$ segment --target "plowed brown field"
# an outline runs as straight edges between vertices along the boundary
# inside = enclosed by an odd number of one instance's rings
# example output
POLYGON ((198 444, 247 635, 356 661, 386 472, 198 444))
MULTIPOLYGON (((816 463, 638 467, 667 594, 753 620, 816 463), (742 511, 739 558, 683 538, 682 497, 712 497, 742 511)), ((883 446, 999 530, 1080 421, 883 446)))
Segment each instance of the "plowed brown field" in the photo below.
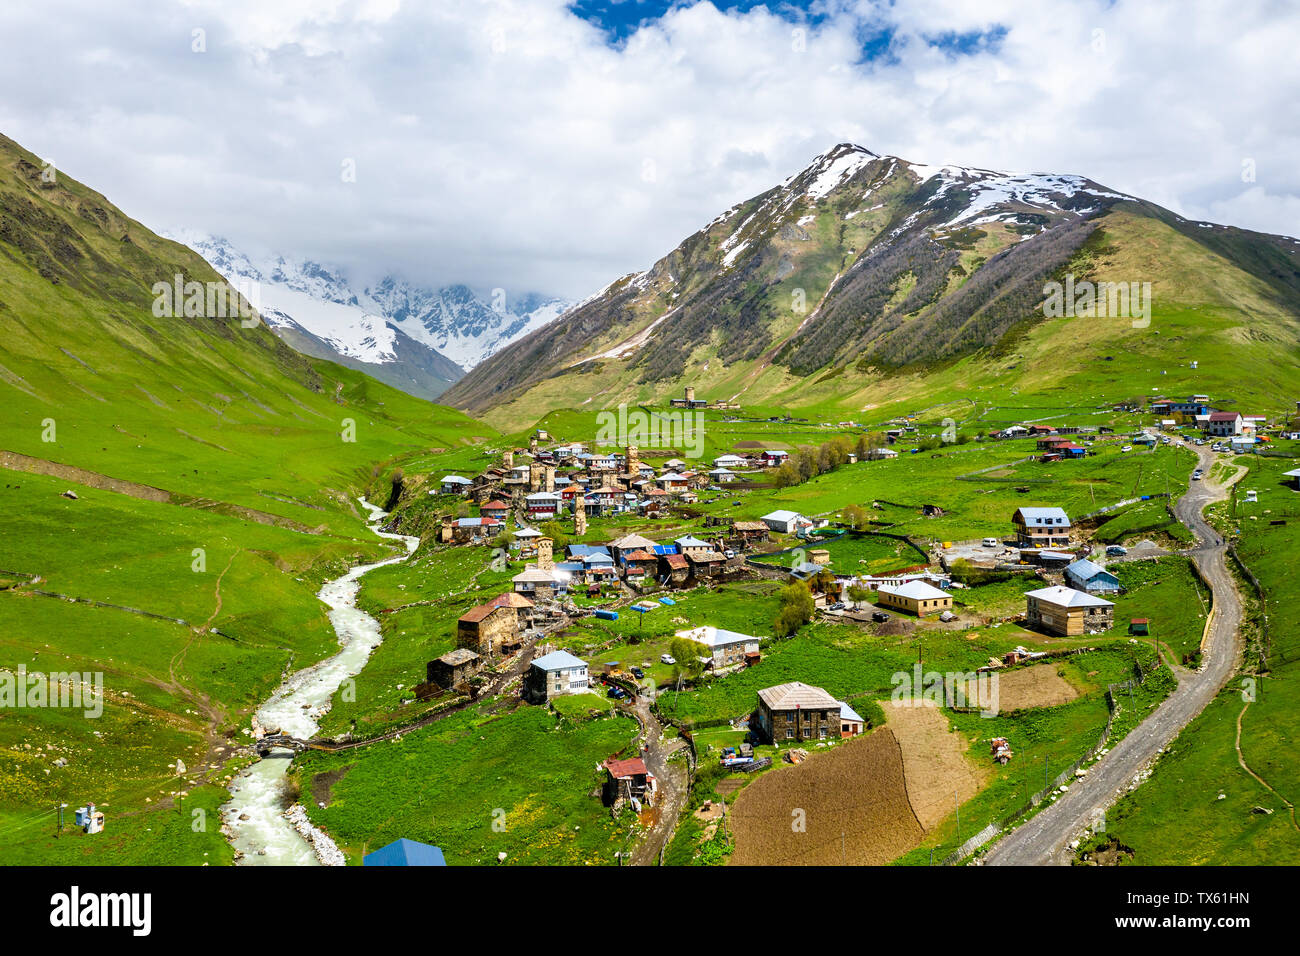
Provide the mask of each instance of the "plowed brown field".
POLYGON ((982 768, 965 756, 970 744, 962 735, 950 732, 946 713, 931 703, 922 703, 918 706, 890 701, 884 703, 887 725, 894 733, 903 753, 905 783, 910 801, 921 824, 927 831, 954 811, 957 799, 963 803, 978 792, 991 772, 991 765, 982 768))
POLYGON ((730 816, 736 843, 731 865, 874 865, 887 863, 918 844, 924 832, 908 800, 900 745, 887 726, 820 754, 815 751, 800 766, 779 765, 740 792, 730 816))

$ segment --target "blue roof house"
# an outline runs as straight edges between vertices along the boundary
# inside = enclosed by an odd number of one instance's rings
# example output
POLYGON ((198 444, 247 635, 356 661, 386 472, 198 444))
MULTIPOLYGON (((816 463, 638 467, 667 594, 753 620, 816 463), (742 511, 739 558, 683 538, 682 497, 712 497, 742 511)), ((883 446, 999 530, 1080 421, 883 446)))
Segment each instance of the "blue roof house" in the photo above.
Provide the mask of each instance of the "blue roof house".
POLYGON ((1069 565, 1064 572, 1066 583, 1077 590, 1089 593, 1117 593, 1121 590, 1118 578, 1113 574, 1090 560, 1081 559, 1069 565))
POLYGON ((446 866, 444 855, 439 847, 403 838, 401 838, 363 857, 363 866, 446 866))

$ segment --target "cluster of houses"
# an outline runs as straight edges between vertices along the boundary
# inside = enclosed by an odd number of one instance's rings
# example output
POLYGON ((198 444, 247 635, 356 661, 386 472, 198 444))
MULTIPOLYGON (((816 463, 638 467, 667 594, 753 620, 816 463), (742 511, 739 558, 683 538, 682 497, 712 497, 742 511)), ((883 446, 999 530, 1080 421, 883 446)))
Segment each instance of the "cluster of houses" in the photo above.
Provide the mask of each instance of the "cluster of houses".
POLYGON ((539 535, 529 547, 537 560, 511 579, 515 592, 536 601, 553 600, 581 587, 592 593, 604 584, 622 583, 635 588, 662 587, 692 587, 702 582, 716 580, 743 563, 737 551, 766 537, 767 526, 759 523, 756 529, 748 522, 733 522, 730 530, 708 540, 691 535, 682 536, 665 545, 639 534, 631 533, 603 545, 573 544, 568 546, 562 560, 553 560, 551 539, 539 535))
POLYGON ((631 513, 647 515, 661 514, 672 502, 694 503, 703 489, 718 490, 741 479, 741 472, 780 466, 789 456, 782 450, 765 450, 751 457, 728 453, 714 458, 711 470, 691 468, 684 459, 670 458, 657 468, 641 460, 637 447, 628 445, 622 452, 588 451, 585 443, 558 444, 542 449, 535 435, 528 450, 517 449, 504 452, 501 463, 472 478, 451 474, 442 476, 430 492, 463 497, 479 505, 479 517, 443 517, 438 540, 454 544, 483 544, 503 531, 506 519, 512 511, 538 522, 572 514, 580 534, 585 530, 585 518, 631 513))

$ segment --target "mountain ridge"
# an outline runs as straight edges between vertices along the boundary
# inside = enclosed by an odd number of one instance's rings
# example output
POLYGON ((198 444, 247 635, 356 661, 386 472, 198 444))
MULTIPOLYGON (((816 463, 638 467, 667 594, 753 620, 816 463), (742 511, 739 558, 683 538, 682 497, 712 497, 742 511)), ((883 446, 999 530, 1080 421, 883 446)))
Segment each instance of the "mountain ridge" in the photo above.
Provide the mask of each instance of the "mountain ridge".
POLYGON ((1081 263, 1086 268, 1105 247, 1096 230, 1106 224, 1111 243, 1131 217, 1156 221, 1180 234, 1262 284, 1258 294, 1292 317, 1300 310, 1300 271, 1295 240, 1184 219, 1162 208, 1076 175, 1042 173, 1016 174, 953 165, 926 166, 842 142, 779 184, 722 212, 645 270, 621 277, 540 332, 534 332, 488 359, 448 391, 443 400, 479 416, 513 404, 512 423, 522 423, 524 408, 545 410, 599 381, 597 401, 662 399, 668 386, 684 376, 724 381, 718 365, 749 378, 774 380, 754 394, 751 382, 714 398, 771 397, 797 380, 835 372, 863 379, 973 355, 997 355, 999 344, 1040 322, 1044 283, 1081 263))
POLYGON ((486 304, 466 285, 454 285, 432 290, 390 275, 359 289, 340 268, 307 259, 295 260, 278 254, 255 260, 223 238, 183 229, 169 235, 198 252, 229 280, 257 283, 262 313, 273 330, 301 352, 356 368, 419 397, 434 399, 469 370, 499 349, 557 317, 569 303, 532 293, 523 296, 511 308, 486 304))

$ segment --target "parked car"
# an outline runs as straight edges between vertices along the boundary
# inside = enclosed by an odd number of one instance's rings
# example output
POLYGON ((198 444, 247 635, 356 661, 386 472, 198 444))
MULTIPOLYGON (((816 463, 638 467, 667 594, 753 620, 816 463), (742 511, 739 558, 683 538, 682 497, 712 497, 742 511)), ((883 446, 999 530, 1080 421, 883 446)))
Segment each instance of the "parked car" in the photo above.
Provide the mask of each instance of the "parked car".
POLYGON ((1133 445, 1126 445, 1121 448, 1121 453, 1125 453, 1129 452, 1133 450, 1133 445))
POLYGON ((844 610, 846 606, 843 602, 835 602, 829 606, 828 610, 844 610))
POLYGON ((982 542, 982 547, 997 547, 1001 544, 998 539, 993 537, 985 537, 982 542))
POLYGON ((674 657, 668 654, 662 654, 660 660, 664 664, 669 665, 673 665, 677 662, 674 657))
POLYGON ((615 685, 610 687, 607 696, 613 699, 623 699, 627 697, 626 692, 619 686, 615 685))
POLYGON ((725 558, 731 559, 735 557, 735 551, 732 549, 726 549, 723 553, 725 558))
POLYGON ((1111 545, 1106 548, 1105 554, 1109 556, 1120 556, 1128 554, 1127 548, 1119 545, 1111 545))
POLYGON ((891 615, 889 613, 878 610, 872 613, 872 620, 876 622, 884 622, 890 620, 891 615))
POLYGON ((645 674, 643 670, 639 667, 631 667, 631 674, 639 680, 644 679, 645 674))
POLYGON ((1198 470, 1192 474, 1191 479, 1194 481, 1201 480, 1203 476, 1202 477, 1202 473, 1198 470))

